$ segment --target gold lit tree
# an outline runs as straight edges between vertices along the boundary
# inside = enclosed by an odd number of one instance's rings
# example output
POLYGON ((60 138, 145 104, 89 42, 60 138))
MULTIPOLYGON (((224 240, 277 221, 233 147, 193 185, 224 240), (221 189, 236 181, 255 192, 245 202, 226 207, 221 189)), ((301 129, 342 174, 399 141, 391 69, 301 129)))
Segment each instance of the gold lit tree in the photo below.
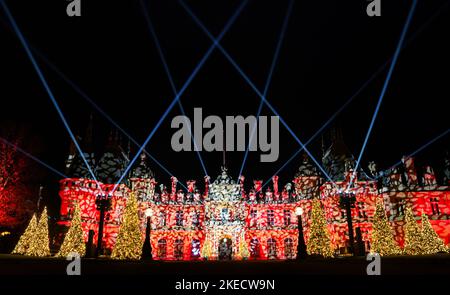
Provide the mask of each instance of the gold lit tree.
POLYGON ((32 238, 31 238, 29 246, 25 254, 32 256, 38 256, 42 257, 51 255, 49 247, 49 238, 48 223, 47 208, 45 207, 40 217, 36 228, 32 238))
POLYGON ((427 216, 423 212, 422 215, 422 236, 424 244, 424 254, 433 254, 441 252, 448 252, 448 249, 442 239, 441 239, 433 228, 427 216))
POLYGON ((37 221, 36 214, 33 214, 32 218, 29 223, 25 231, 20 238, 13 251, 12 250, 12 254, 20 254, 25 255, 30 245, 31 240, 34 236, 37 226, 37 221))
POLYGON ((207 238, 206 238, 203 245, 201 252, 201 256, 207 259, 211 257, 212 253, 211 247, 211 243, 209 239, 207 238))
POLYGON ((328 229, 326 220, 325 215, 321 207, 321 204, 319 200, 315 199, 312 204, 311 221, 309 237, 307 244, 307 248, 308 254, 313 255, 319 255, 325 257, 333 257, 333 249, 331 245, 330 235, 328 229))
POLYGON ((71 253, 77 253, 81 256, 84 256, 86 249, 83 230, 81 224, 81 213, 78 202, 76 203, 70 227, 65 237, 59 252, 56 256, 63 257, 67 257, 71 253))
POLYGON ((115 259, 130 260, 137 260, 141 258, 143 242, 142 235, 140 227, 140 221, 138 215, 138 208, 137 201, 135 196, 132 192, 128 197, 123 218, 116 241, 111 257, 115 259))
POLYGON ((424 246, 422 234, 421 230, 415 219, 414 215, 411 208, 407 208, 405 218, 406 224, 404 225, 405 239, 405 244, 403 250, 404 254, 411 255, 417 255, 424 254, 425 247, 424 246))
POLYGON ((239 253, 242 259, 246 259, 248 258, 250 254, 249 252, 247 243, 244 237, 244 235, 242 235, 240 240, 239 247, 239 253))
POLYGON ((379 254, 383 256, 392 255, 397 255, 401 254, 401 250, 395 241, 394 238, 391 227, 386 215, 383 204, 382 202, 377 202, 376 209, 373 221, 373 225, 371 246, 371 251, 379 254))

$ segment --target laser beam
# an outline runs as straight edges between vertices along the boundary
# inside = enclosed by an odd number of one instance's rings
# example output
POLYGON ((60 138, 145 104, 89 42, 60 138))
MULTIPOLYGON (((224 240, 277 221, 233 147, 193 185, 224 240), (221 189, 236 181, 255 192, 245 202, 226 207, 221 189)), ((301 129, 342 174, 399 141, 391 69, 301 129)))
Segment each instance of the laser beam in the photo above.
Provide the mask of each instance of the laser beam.
MULTIPOLYGON (((311 142, 319 135, 320 135, 325 128, 358 96, 389 64, 392 60, 391 56, 383 65, 379 67, 377 71, 365 82, 362 85, 331 117, 324 123, 320 129, 316 131, 314 135, 305 143, 306 147, 311 142)), ((402 49, 403 50, 421 33, 431 24, 434 19, 442 13, 443 9, 447 7, 450 1, 447 1, 434 12, 427 21, 423 23, 419 29, 413 33, 409 39, 407 39, 402 49)), ((295 152, 294 152, 288 160, 266 181, 262 187, 263 188, 270 183, 272 178, 280 173, 291 161, 295 159, 298 154, 304 149, 300 148, 295 152)))
POLYGON ((403 43, 412 19, 414 14, 417 3, 417 0, 413 0, 409 13, 404 26, 398 43, 395 52, 387 75, 379 98, 368 130, 366 135, 353 172, 350 179, 349 185, 347 190, 351 188, 354 179, 369 138, 370 136, 376 119, 382 102, 387 90, 390 81, 396 64, 400 54, 403 43))
MULTIPOLYGON (((153 25, 151 21, 150 16, 145 5, 143 0, 140 0, 140 4, 141 4, 144 16, 147 22, 148 27, 157 48, 158 53, 169 81, 173 92, 175 96, 179 93, 176 86, 172 75, 167 62, 160 43, 153 25)), ((186 119, 186 124, 197 155, 203 170, 205 176, 209 175, 208 174, 207 170, 199 150, 196 142, 192 134, 191 128, 186 119)), ((178 104, 181 112, 184 117, 187 118, 184 108, 180 100, 178 100, 178 104)))
POLYGON ((67 121, 54 96, 54 95, 49 86, 46 79, 43 74, 32 53, 29 47, 25 38, 19 28, 15 20, 6 4, 4 0, 0 0, 2 6, 9 21, 26 52, 36 72, 46 91, 63 123, 76 147, 77 150, 92 177, 97 184, 100 190, 102 190, 93 171, 86 159, 67 121))
POLYGON ((127 167, 117 183, 114 185, 113 192, 123 179, 128 172, 130 168, 134 163, 137 159, 142 150, 148 143, 169 113, 173 107, 177 102, 200 70, 220 41, 229 29, 245 6, 248 2, 248 0, 244 0, 233 15, 229 20, 215 42, 210 47, 203 57, 197 65, 180 90, 169 106, 163 114, 159 120, 156 125, 150 133, 138 152, 134 157, 127 167))
MULTIPOLYGON (((35 47, 31 46, 30 47, 41 60, 52 70, 57 74, 68 84, 83 98, 95 109, 108 121, 123 134, 135 145, 140 149, 141 146, 134 137, 133 137, 125 130, 110 116, 86 93, 74 82, 68 77, 57 67, 49 60, 38 50, 35 47)), ((151 153, 144 149, 143 152, 155 163, 165 172, 170 176, 174 176, 174 174, 170 171, 158 160, 151 153)), ((182 187, 187 190, 187 187, 181 182, 179 182, 182 187)))
POLYGON ((267 101, 263 94, 262 94, 251 80, 228 53, 218 42, 218 41, 208 30, 204 25, 186 4, 181 0, 179 1, 183 7, 192 18, 195 22, 214 43, 217 44, 217 47, 244 79, 255 92, 264 102, 275 115, 278 116, 280 121, 288 131, 301 147, 303 147, 305 151, 319 169, 331 183, 335 184, 329 175, 310 152, 304 145, 303 143, 288 125, 272 105, 271 103, 267 101))
MULTIPOLYGON (((264 89, 263 93, 264 97, 267 97, 268 90, 271 83, 274 70, 277 63, 282 44, 288 24, 292 10, 294 2, 293 0, 290 0, 286 15, 283 22, 278 41, 269 72, 264 89)), ((239 173, 238 181, 239 181, 246 163, 251 143, 256 130, 256 123, 252 129, 248 144, 246 149, 239 173)), ((258 121, 262 108, 265 102, 261 99, 257 112, 256 119, 258 121)))
POLYGON ((27 157, 35 161, 48 169, 58 175, 63 178, 70 178, 64 174, 48 164, 36 157, 24 150, 17 145, 13 143, 9 142, 9 141, 2 137, 0 137, 0 141, 9 146, 15 149, 27 157))

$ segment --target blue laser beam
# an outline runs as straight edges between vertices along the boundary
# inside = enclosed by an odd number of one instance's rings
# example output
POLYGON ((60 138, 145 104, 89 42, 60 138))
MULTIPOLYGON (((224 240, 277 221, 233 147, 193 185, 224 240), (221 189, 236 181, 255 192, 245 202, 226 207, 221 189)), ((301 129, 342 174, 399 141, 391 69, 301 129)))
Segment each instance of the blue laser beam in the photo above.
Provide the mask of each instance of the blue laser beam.
POLYGON ((190 84, 216 47, 217 47, 218 43, 223 37, 237 18, 249 0, 244 0, 241 4, 236 11, 228 21, 224 28, 218 37, 215 43, 211 46, 197 65, 180 90, 169 106, 163 114, 153 129, 148 136, 138 152, 131 161, 118 181, 113 188, 113 193, 117 187, 123 179, 128 172, 130 168, 134 163, 137 159, 139 155, 151 139, 164 120, 190 84))
MULTIPOLYGON (((361 92, 387 67, 392 60, 391 56, 373 75, 351 96, 321 127, 305 144, 306 146, 318 136, 356 97, 358 97, 361 92)), ((447 7, 450 2, 450 0, 438 8, 430 17, 426 22, 422 24, 420 28, 412 34, 410 38, 404 43, 403 49, 413 41, 419 34, 423 32, 430 23, 438 16, 442 13, 443 9, 447 7)), ((294 152, 288 160, 266 181, 262 187, 263 188, 270 183, 272 178, 282 171, 291 161, 295 159, 298 154, 304 149, 300 148, 295 152, 294 152)))
MULTIPOLYGON (((443 132, 426 143, 417 149, 413 152, 408 155, 407 157, 412 157, 414 156, 426 148, 440 139, 446 136, 450 131, 450 129, 448 129, 443 132)), ((402 164, 402 162, 401 160, 399 161, 393 165, 388 169, 386 170, 391 170, 401 164, 402 164)), ((381 177, 382 176, 378 176, 377 179, 381 177)))
POLYGON ((0 2, 6 14, 15 32, 26 52, 37 74, 53 104, 56 110, 76 147, 78 152, 82 158, 89 172, 98 185, 99 188, 101 189, 99 184, 92 169, 86 159, 67 121, 54 96, 54 95, 49 86, 46 79, 43 74, 32 53, 29 47, 25 38, 19 28, 15 20, 6 4, 3 0, 0 0, 0 2))
MULTIPOLYGON (((288 7, 282 26, 278 40, 273 58, 269 72, 264 89, 263 93, 264 97, 267 97, 268 90, 272 80, 274 70, 278 60, 279 55, 286 31, 292 10, 294 2, 295 1, 291 0, 288 7)), ((244 156, 243 161, 240 168, 238 180, 239 180, 242 174, 243 170, 245 166, 249 151, 251 142, 252 142, 254 135, 256 131, 256 125, 254 125, 252 129, 248 144, 244 156)), ((264 104, 263 100, 261 100, 257 111, 256 120, 258 121, 262 108, 264 104)))
POLYGON ((373 115, 360 152, 353 172, 347 189, 350 189, 352 185, 363 154, 365 150, 368 140, 369 139, 376 119, 382 102, 387 90, 390 81, 402 48, 404 40, 413 17, 417 3, 417 0, 413 0, 413 3, 411 7, 403 29, 398 43, 385 81, 379 98, 373 115))
MULTIPOLYGON (((143 0, 140 0, 140 4, 141 4, 144 16, 147 22, 148 27, 157 48, 158 53, 169 81, 173 92, 175 96, 179 93, 176 86, 172 75, 167 62, 157 35, 144 2, 143 0)), ((205 177, 208 173, 204 162, 192 133, 189 123, 185 125, 188 126, 188 130, 196 152, 198 158, 203 170, 205 177)), ((186 118, 186 114, 183 106, 180 99, 178 103, 182 115, 186 118)))
MULTIPOLYGON (((76 84, 38 50, 32 46, 29 46, 42 61, 68 84, 83 98, 95 109, 108 121, 123 134, 134 144, 140 149, 141 146, 134 137, 133 137, 125 130, 110 116, 89 96, 76 84)), ((165 172, 170 176, 174 176, 174 174, 170 171, 155 157, 151 154, 145 149, 142 151, 155 163, 165 172)), ((187 188, 181 181, 180 184, 183 188, 187 190, 187 188)))
POLYGON ((58 175, 63 178, 70 178, 64 174, 48 164, 24 150, 17 145, 13 143, 9 142, 9 141, 2 137, 0 137, 0 141, 9 146, 15 149, 26 156, 27 157, 35 161, 48 169, 58 175))
POLYGON ((304 145, 303 143, 288 125, 272 105, 271 103, 267 101, 263 94, 262 94, 251 80, 228 53, 218 42, 216 38, 212 35, 204 25, 186 4, 180 0, 181 5, 182 5, 195 22, 216 45, 217 43, 217 47, 228 60, 235 68, 244 79, 255 92, 264 102, 275 115, 278 116, 280 121, 288 131, 301 147, 303 147, 305 151, 319 169, 331 183, 335 184, 329 175, 323 168, 320 164, 310 152, 304 145))

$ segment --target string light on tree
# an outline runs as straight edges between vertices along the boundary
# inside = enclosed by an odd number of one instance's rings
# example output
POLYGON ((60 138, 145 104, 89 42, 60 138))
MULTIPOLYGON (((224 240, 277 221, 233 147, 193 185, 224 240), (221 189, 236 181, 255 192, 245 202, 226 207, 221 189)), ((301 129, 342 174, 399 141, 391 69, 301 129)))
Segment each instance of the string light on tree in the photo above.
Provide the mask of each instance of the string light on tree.
POLYGON ((13 251, 12 250, 12 254, 20 254, 25 255, 30 245, 31 239, 33 239, 37 226, 37 219, 36 214, 33 214, 32 218, 29 223, 25 231, 20 238, 13 251))
POLYGON ((407 208, 406 213, 405 219, 406 223, 404 226, 405 238, 404 254, 411 255, 419 255, 424 253, 424 246, 422 232, 416 221, 411 208, 407 208))
POLYGON ((26 252, 26 255, 43 257, 51 255, 49 247, 49 238, 48 223, 47 208, 45 207, 39 219, 36 229, 32 238, 30 242, 29 247, 26 252))
POLYGON ((142 234, 140 228, 140 221, 138 215, 138 207, 136 198, 134 194, 130 194, 126 204, 125 210, 121 226, 120 225, 119 233, 117 237, 117 241, 112 253, 111 257, 115 259, 124 259, 137 260, 141 258, 142 249, 143 243, 142 234))
POLYGON ((83 256, 86 250, 86 247, 84 239, 83 232, 81 224, 81 212, 78 204, 76 204, 72 219, 70 228, 65 237, 63 243, 57 256, 62 257, 66 257, 73 252, 77 253, 81 256, 83 256))
POLYGON ((325 215, 321 207, 320 201, 316 199, 312 202, 311 221, 310 230, 308 242, 307 247, 308 254, 313 255, 319 255, 325 257, 333 257, 333 250, 331 244, 331 242, 326 220, 325 215))
POLYGON ((394 239, 393 233, 389 222, 385 213, 384 206, 382 202, 376 202, 376 208, 373 222, 372 241, 371 252, 377 253, 383 256, 392 255, 397 255, 401 254, 401 249, 397 244, 394 239))
POLYGON ((433 228, 427 216, 423 212, 422 215, 422 236, 424 244, 424 254, 433 254, 441 252, 449 252, 443 241, 439 237, 436 232, 433 228))

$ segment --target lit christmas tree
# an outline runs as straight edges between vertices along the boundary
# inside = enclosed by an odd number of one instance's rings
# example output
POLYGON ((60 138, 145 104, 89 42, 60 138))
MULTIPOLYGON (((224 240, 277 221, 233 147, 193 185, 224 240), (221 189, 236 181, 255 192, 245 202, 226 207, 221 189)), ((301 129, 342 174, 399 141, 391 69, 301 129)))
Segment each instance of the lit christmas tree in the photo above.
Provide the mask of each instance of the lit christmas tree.
POLYGON ((64 239, 63 243, 57 256, 62 257, 67 257, 70 253, 74 252, 79 254, 80 256, 84 256, 86 249, 84 238, 83 230, 81 224, 81 212, 78 203, 77 203, 74 211, 73 216, 70 227, 64 239))
POLYGON ((322 211, 320 200, 314 200, 312 205, 311 220, 310 230, 308 242, 307 247, 308 254, 313 255, 320 255, 326 257, 333 257, 333 249, 332 249, 330 237, 324 212, 322 211))
POLYGON ((127 200, 122 222, 119 231, 114 249, 113 249, 111 257, 115 259, 126 259, 137 260, 141 258, 143 242, 142 235, 140 227, 140 221, 138 215, 138 207, 136 198, 134 194, 130 194, 127 200))
POLYGON ((247 243, 243 235, 242 236, 240 240, 239 247, 239 252, 240 256, 242 259, 246 259, 248 258, 250 254, 248 248, 247 243))
POLYGON ((397 255, 401 254, 401 250, 395 241, 393 235, 391 227, 386 215, 383 204, 382 202, 377 202, 376 209, 373 221, 372 241, 371 242, 372 244, 371 251, 379 254, 383 256, 390 255, 397 255))
POLYGON ((32 218, 29 223, 25 231, 20 238, 17 244, 12 252, 12 254, 20 254, 25 255, 30 245, 31 240, 34 236, 34 234, 36 230, 37 225, 37 221, 36 214, 33 214, 32 218))
POLYGON ((406 223, 404 226, 405 238, 405 244, 403 252, 408 255, 419 255, 424 253, 423 237, 420 228, 415 219, 411 208, 407 208, 406 213, 405 219, 406 223))
POLYGON ((422 236, 424 244, 424 254, 433 254, 441 252, 448 252, 448 250, 444 243, 440 238, 433 228, 428 218, 425 214, 422 214, 422 236))
POLYGON ((207 259, 212 256, 211 245, 211 241, 210 243, 209 239, 205 239, 203 247, 202 246, 201 256, 207 259))
POLYGON ((47 210, 45 207, 41 215, 33 236, 30 242, 29 247, 26 252, 26 255, 43 257, 44 256, 49 256, 51 255, 49 247, 49 238, 48 223, 47 210))

